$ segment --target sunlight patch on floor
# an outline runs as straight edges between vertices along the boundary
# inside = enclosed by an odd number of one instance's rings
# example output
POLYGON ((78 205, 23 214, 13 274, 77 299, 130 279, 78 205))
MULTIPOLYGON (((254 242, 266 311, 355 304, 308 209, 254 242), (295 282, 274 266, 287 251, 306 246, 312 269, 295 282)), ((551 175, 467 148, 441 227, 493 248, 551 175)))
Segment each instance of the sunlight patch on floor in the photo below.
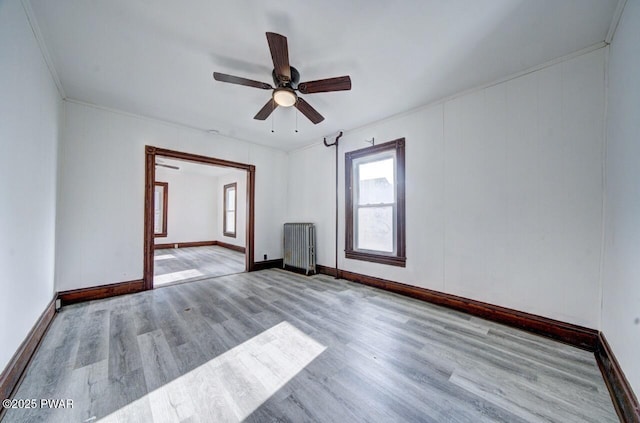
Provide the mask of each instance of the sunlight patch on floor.
POLYGON ((164 254, 160 255, 154 256, 154 260, 157 261, 161 260, 174 259, 175 257, 174 255, 170 254, 164 254))
POLYGON ((161 275, 154 276, 154 286, 160 285, 173 282, 192 278, 201 276, 205 275, 197 269, 190 269, 187 270, 169 273, 161 275))
POLYGON ((239 422, 246 418, 323 352, 327 348, 285 321, 269 329, 120 409, 100 420, 104 422, 143 421, 168 422, 194 421, 239 422), (149 408, 153 416, 148 416, 149 408))

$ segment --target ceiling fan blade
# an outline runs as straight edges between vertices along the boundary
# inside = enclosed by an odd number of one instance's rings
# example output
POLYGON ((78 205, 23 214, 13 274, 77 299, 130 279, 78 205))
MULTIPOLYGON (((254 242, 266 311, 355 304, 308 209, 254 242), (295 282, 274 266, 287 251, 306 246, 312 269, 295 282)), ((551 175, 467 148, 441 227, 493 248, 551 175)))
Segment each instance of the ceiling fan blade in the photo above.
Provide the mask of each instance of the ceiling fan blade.
POLYGON ((287 38, 279 34, 268 32, 266 34, 273 62, 276 75, 281 81, 286 82, 291 81, 291 73, 288 55, 288 49, 287 38))
POLYGON ((213 76, 216 81, 231 83, 240 85, 253 87, 261 89, 274 89, 270 84, 231 75, 214 72, 213 76))
POLYGON ((163 167, 171 169, 177 170, 181 169, 177 166, 176 166, 160 163, 156 163, 156 166, 163 167))
POLYGON ((306 82, 298 84, 298 91, 304 94, 338 91, 351 90, 351 81, 349 76, 344 76, 306 82))
POLYGON ((295 106, 296 108, 309 119, 312 123, 317 124, 323 121, 324 117, 321 115, 311 106, 303 99, 299 96, 295 106))
POLYGON ((273 99, 270 99, 254 117, 254 119, 259 120, 266 120, 275 109, 278 106, 273 99))

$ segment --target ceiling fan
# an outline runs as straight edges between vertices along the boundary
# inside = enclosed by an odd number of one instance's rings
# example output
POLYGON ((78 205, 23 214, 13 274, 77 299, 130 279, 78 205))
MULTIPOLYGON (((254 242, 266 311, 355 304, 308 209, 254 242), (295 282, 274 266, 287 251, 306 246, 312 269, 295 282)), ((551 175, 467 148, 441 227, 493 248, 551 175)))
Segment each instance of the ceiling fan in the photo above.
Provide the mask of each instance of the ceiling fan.
POLYGON ((274 66, 272 76, 275 87, 267 83, 257 81, 231 75, 214 72, 213 76, 216 81, 231 83, 267 90, 272 90, 272 97, 253 118, 259 120, 266 120, 277 106, 287 107, 294 106, 313 123, 317 124, 323 121, 324 117, 296 93, 308 94, 326 92, 351 90, 351 81, 349 75, 299 83, 300 75, 297 69, 289 64, 287 37, 267 31, 266 35, 274 66))

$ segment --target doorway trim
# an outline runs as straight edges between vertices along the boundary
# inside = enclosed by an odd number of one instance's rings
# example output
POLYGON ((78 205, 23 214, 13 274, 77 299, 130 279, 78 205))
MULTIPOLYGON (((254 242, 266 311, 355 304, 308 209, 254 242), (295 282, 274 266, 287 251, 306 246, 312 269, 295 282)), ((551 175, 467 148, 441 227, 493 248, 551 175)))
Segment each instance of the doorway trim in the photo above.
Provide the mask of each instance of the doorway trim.
POLYGON ((172 150, 146 145, 145 150, 145 194, 144 203, 144 255, 143 276, 144 290, 153 289, 154 266, 154 206, 154 189, 156 156, 188 161, 197 163, 228 167, 247 171, 246 198, 246 243, 245 266, 246 271, 253 271, 255 267, 254 254, 255 214, 255 166, 248 164, 172 150))

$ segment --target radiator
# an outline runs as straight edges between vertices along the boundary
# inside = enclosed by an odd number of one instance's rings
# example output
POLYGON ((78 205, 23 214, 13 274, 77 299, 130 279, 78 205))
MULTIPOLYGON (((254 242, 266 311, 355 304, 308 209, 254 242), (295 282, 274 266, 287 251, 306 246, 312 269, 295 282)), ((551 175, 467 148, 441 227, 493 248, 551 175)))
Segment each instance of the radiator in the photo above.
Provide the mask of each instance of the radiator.
POLYGON ((305 270, 306 275, 311 271, 316 274, 315 243, 315 226, 311 223, 284 223, 284 254, 283 267, 289 266, 305 270))

